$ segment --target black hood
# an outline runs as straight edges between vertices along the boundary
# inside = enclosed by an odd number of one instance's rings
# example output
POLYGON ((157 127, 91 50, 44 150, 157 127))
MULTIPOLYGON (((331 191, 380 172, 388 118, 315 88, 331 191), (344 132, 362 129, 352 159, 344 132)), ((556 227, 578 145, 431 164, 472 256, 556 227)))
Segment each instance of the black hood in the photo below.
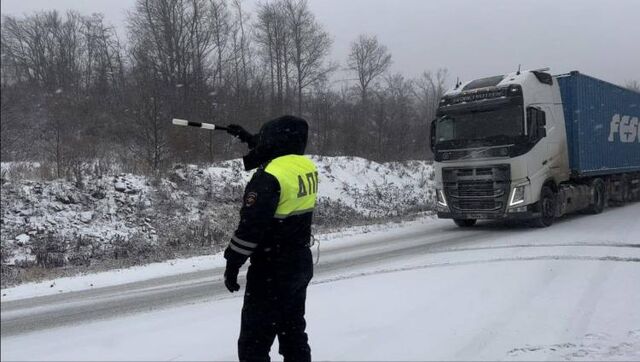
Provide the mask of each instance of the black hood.
POLYGON ((303 155, 306 149, 308 134, 308 124, 304 119, 293 116, 286 115, 281 117, 274 119, 264 124, 256 136, 257 140, 255 148, 250 151, 243 159, 246 170, 250 170, 265 164, 274 159, 281 156, 293 154, 303 155))

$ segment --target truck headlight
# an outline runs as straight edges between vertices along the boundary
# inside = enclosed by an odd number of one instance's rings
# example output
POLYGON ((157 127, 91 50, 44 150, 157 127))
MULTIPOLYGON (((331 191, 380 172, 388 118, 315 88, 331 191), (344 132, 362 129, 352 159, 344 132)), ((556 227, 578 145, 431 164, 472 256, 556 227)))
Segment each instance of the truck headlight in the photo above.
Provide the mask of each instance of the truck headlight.
POLYGON ((522 186, 518 186, 514 188, 511 194, 509 205, 509 206, 513 206, 521 204, 525 202, 525 187, 524 185, 522 186))
POLYGON ((436 191, 437 199, 437 203, 442 206, 446 207, 448 206, 447 203, 443 190, 439 189, 436 191))

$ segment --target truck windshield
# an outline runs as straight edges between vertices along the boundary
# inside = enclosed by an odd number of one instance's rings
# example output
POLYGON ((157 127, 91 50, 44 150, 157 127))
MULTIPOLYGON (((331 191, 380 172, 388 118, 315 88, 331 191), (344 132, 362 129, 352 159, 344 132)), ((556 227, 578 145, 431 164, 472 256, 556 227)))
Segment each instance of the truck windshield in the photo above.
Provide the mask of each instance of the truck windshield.
POLYGON ((524 135, 524 119, 522 106, 516 105, 511 106, 485 110, 469 110, 447 114, 440 117, 436 124, 436 144, 442 145, 459 146, 464 146, 472 143, 482 145, 501 145, 507 143, 516 142, 520 137, 524 135))

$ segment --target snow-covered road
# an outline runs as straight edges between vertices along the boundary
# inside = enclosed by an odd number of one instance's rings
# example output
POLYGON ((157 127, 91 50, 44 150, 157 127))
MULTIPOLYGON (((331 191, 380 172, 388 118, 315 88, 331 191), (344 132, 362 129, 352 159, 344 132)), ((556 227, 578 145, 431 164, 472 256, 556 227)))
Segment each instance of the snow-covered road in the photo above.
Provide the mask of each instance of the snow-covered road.
MULTIPOLYGON (((322 360, 342 360, 597 359, 640 360, 640 204, 608 209, 602 215, 570 217, 545 230, 484 224, 467 230, 458 229, 451 221, 424 220, 401 228, 345 237, 327 238, 322 245, 322 255, 309 293, 307 315, 314 358, 322 360)), ((221 268, 213 268, 195 272, 76 292, 2 301, 2 360, 133 360, 234 360, 242 298, 228 295, 221 283, 221 268)))

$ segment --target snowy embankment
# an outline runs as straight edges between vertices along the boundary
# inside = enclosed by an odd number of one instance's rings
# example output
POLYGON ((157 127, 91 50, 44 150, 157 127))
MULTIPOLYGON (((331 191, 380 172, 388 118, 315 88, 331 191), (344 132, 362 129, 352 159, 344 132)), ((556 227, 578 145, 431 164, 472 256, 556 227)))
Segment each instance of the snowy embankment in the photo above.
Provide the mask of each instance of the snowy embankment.
MULTIPOLYGON (((2 219, 1 242, 3 287, 31 279, 25 270, 38 266, 40 275, 53 270, 67 274, 79 271, 93 271, 96 264, 100 269, 161 261, 184 255, 208 255, 217 253, 226 243, 236 224, 243 189, 251 174, 243 171, 241 160, 233 160, 204 167, 177 165, 163 177, 150 177, 128 174, 84 176, 81 180, 63 180, 43 181, 24 179, 25 175, 34 178, 38 173, 39 164, 2 163, 2 219)), ((381 222, 390 217, 406 216, 431 209, 433 169, 429 163, 421 161, 382 164, 358 158, 346 157, 313 157, 320 174, 319 205, 316 215, 316 233, 357 224, 381 222)))
MULTIPOLYGON (((5 302, 37 297, 123 285, 158 278, 211 270, 224 267, 226 263, 221 252, 216 254, 176 259, 119 269, 58 278, 36 282, 27 283, 3 289, 0 301, 5 302)), ((402 222, 396 222, 344 228, 337 232, 330 232, 316 235, 316 244, 312 249, 316 258, 320 249, 325 253, 339 247, 350 245, 354 246, 361 245, 372 233, 376 234, 382 231, 397 230, 398 234, 414 232, 416 227, 432 221, 433 217, 423 217, 418 220, 402 222)))
MULTIPOLYGON (((323 243, 326 247, 308 294, 307 312, 308 330, 315 360, 640 360, 640 346, 640 226, 637 222, 640 203, 607 210, 601 215, 568 217, 547 229, 512 228, 486 223, 471 229, 459 229, 447 220, 422 220, 400 228, 344 237, 334 235, 323 243), (348 260, 341 268, 324 267, 342 258, 348 260)), ((2 360, 234 360, 242 299, 237 293, 208 298, 184 305, 127 315, 119 314, 110 319, 2 337, 2 360)), ((28 311, 3 312, 3 319, 28 311)), ((272 357, 278 360, 277 344, 272 350, 272 357)))

